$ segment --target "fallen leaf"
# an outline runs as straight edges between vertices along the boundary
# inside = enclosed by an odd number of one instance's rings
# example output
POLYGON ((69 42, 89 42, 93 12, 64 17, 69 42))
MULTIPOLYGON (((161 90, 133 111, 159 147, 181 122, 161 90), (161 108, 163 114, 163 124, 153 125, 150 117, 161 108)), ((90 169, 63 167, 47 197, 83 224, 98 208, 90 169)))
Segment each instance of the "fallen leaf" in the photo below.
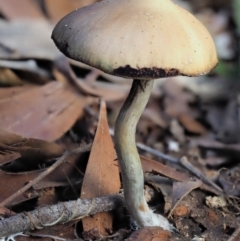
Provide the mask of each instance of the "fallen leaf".
POLYGON ((9 162, 12 162, 7 165, 2 166, 2 170, 12 172, 30 171, 39 169, 40 166, 48 165, 53 159, 61 156, 65 150, 65 148, 57 144, 41 140, 30 138, 26 138, 22 136, 16 135, 18 134, 8 132, 0 129, 0 166, 9 162))
MULTIPOLYGON (((109 132, 109 127, 107 122, 106 109, 106 104, 102 100, 100 110, 100 116, 98 125, 96 133, 90 155, 82 186, 81 195, 81 199, 90 198, 104 196, 118 193, 120 186, 119 169, 116 160, 116 153, 114 149, 113 142, 109 132)), ((109 213, 102 213, 94 215, 93 217, 88 217, 83 219, 83 226, 84 232, 94 228, 97 228, 100 233, 106 235, 108 230, 112 230, 112 215, 109 213)))
POLYGON ((0 128, 9 131, 22 135, 29 138, 35 138, 49 141, 53 141, 61 137, 64 133, 70 129, 75 122, 83 113, 83 108, 90 103, 93 99, 89 97, 83 97, 71 87, 58 82, 51 82, 45 85, 13 96, 12 98, 0 99, 0 128))
POLYGON ((80 169, 80 165, 83 160, 82 153, 80 153, 75 155, 69 156, 66 161, 56 168, 51 174, 46 176, 45 178, 33 185, 34 192, 39 193, 38 206, 51 204, 56 203, 59 199, 64 200, 68 200, 71 198, 78 198, 80 193, 76 190, 79 190, 79 183, 82 183, 83 178, 83 174, 80 169), (71 193, 71 197, 65 194, 67 192, 61 192, 61 195, 55 193, 55 187, 67 187, 70 189, 69 193, 71 193), (50 190, 47 194, 46 190, 50 190))
POLYGON ((58 157, 62 155, 64 151, 64 147, 60 146, 60 145, 42 140, 35 139, 31 138, 28 138, 0 129, 0 142, 1 146, 5 146, 6 145, 7 150, 12 151, 20 152, 21 156, 24 156, 24 153, 32 150, 29 148, 32 148, 33 155, 40 155, 44 156, 48 158, 54 158, 58 157))
MULTIPOLYGON (((177 181, 181 182, 185 182, 190 180, 190 177, 187 175, 176 170, 161 163, 142 156, 140 156, 141 158, 142 165, 144 172, 149 172, 158 173, 162 175, 170 178, 177 181)), ((203 183, 202 184, 200 187, 201 189, 206 190, 213 193, 217 195, 222 195, 222 193, 215 189, 203 183)))
POLYGON ((200 123, 193 119, 190 115, 186 114, 182 113, 184 114, 179 114, 178 118, 180 123, 183 125, 186 130, 192 133, 203 135, 207 133, 207 131, 205 127, 200 123))
POLYGON ((172 208, 168 216, 169 217, 171 217, 171 215, 174 211, 180 201, 188 194, 193 190, 201 186, 202 185, 202 181, 198 179, 194 178, 192 178, 187 181, 181 182, 173 182, 173 195, 172 208))
POLYGON ((6 102, 6 99, 10 99, 18 94, 23 93, 26 91, 30 91, 34 89, 34 88, 38 88, 37 86, 27 85, 25 83, 24 87, 15 86, 10 88, 0 88, 0 102, 3 99, 5 99, 6 102))
POLYGON ((60 19, 72 11, 76 9, 93 3, 97 1, 95 0, 44 0, 46 10, 49 17, 55 22, 59 21, 60 19))
POLYGON ((40 9, 40 6, 38 6, 36 1, 32 0, 23 0, 19 1, 13 0, 0 0, 0 10, 1 14, 7 18, 9 20, 29 19, 45 19, 45 17, 40 9))
MULTIPOLYGON (((5 185, 0 185, 0 203, 1 203, 10 196, 16 192, 26 184, 35 178, 42 172, 41 170, 29 172, 15 173, 3 172, 5 171, 0 170, 0 178, 1 182, 5 184, 5 185), (10 184, 11 185, 6 185, 8 184, 10 184)), ((16 199, 7 205, 7 207, 9 207, 13 206, 30 199, 35 198, 39 196, 37 193, 32 193, 32 195, 26 195, 26 193, 22 193, 24 194, 19 195, 16 199)))
MULTIPOLYGON (((75 190, 79 189, 77 187, 82 180, 83 175, 80 170, 80 165, 83 160, 82 151, 81 153, 70 155, 65 159, 63 163, 52 170, 51 175, 47 175, 39 181, 39 176, 45 173, 49 174, 49 169, 39 170, 33 171, 13 173, 0 170, 0 178, 3 183, 11 183, 11 188, 6 185, 0 185, 0 206, 9 206, 11 207, 33 198, 38 198, 38 205, 44 205, 56 203, 59 199, 68 201, 72 197, 77 198, 80 194, 75 190), (68 186, 72 193, 70 198, 65 192, 61 192, 62 196, 56 195, 54 187, 65 187, 68 186), (21 189, 29 183, 31 182, 33 188, 29 188, 28 190, 24 191, 21 189), (18 195, 16 196, 16 192, 18 195)), ((29 160, 29 162, 35 160, 33 159, 29 160)))
POLYGON ((156 172, 161 174, 174 180, 181 181, 181 182, 189 180, 190 176, 189 178, 186 174, 179 172, 172 168, 159 162, 155 161, 145 157, 141 156, 141 159, 144 172, 156 172))
MULTIPOLYGON (((16 192, 26 184, 38 176, 43 171, 39 170, 30 172, 19 172, 21 170, 28 170, 35 165, 35 169, 39 169, 39 163, 44 164, 50 159, 56 158, 62 155, 65 149, 57 144, 35 139, 31 139, 20 136, 14 133, 11 133, 0 129, 0 160, 1 164, 5 164, 8 161, 12 161, 17 159, 17 161, 10 164, 1 168, 4 169, 8 169, 10 172, 4 172, 2 169, 0 172, 0 178, 1 182, 6 184, 8 183, 12 184, 10 189, 8 185, 0 185, 0 202, 1 202, 16 192), (16 173, 10 173, 12 171, 19 171, 16 173)), ((26 192, 17 197, 14 201, 7 205, 11 206, 39 196, 41 195, 38 192, 26 192)), ((55 180, 60 177, 58 175, 54 175, 55 180)), ((65 175, 64 177, 66 179, 65 175)))
POLYGON ((165 203, 164 206, 164 213, 166 213, 171 209, 172 205, 172 185, 173 181, 171 179, 158 175, 154 175, 146 173, 144 177, 145 182, 149 183, 152 186, 159 192, 161 192, 164 198, 165 203))

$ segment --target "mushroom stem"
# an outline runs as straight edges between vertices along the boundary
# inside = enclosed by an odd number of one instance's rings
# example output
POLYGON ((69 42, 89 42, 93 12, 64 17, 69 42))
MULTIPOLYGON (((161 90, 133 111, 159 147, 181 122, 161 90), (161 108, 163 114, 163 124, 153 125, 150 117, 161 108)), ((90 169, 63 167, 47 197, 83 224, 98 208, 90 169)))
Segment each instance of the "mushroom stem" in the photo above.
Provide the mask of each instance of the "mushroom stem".
POLYGON ((152 226, 159 226, 167 230, 173 229, 167 219, 160 215, 154 214, 152 210, 149 209, 144 196, 144 177, 140 158, 136 146, 135 138, 136 126, 150 96, 154 82, 154 80, 134 80, 129 94, 119 113, 115 126, 115 133, 114 137, 115 141, 115 146, 121 171, 124 192, 125 202, 126 206, 131 217, 139 227, 152 226))

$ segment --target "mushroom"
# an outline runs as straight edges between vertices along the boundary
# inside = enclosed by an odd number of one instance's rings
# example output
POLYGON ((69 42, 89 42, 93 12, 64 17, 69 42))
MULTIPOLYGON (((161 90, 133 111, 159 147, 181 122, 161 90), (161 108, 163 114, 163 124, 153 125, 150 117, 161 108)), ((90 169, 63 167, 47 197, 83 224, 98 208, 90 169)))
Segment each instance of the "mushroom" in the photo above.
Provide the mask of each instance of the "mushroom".
POLYGON ((121 172, 126 206, 131 217, 139 227, 150 226, 158 226, 171 231, 172 227, 166 218, 153 212, 148 206, 144 197, 144 178, 139 155, 136 146, 135 139, 136 125, 148 101, 154 83, 154 79, 158 78, 181 75, 190 76, 196 76, 206 74, 216 66, 218 61, 214 44, 210 35, 203 25, 190 13, 176 5, 170 0, 103 0, 75 11, 66 16, 58 23, 53 32, 52 37, 56 45, 66 56, 82 62, 113 75, 134 79, 130 92, 120 111, 116 121, 114 138, 116 151, 121 172))

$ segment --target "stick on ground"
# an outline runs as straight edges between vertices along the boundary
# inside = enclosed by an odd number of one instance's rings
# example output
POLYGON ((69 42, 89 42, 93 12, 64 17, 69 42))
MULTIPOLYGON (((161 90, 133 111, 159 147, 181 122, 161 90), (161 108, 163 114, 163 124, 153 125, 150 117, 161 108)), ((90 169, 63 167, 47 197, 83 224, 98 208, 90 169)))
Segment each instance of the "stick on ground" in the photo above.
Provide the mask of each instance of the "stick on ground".
POLYGON ((33 211, 18 214, 0 221, 0 238, 23 232, 34 229, 41 229, 45 227, 78 219, 101 212, 106 212, 123 206, 124 204, 123 197, 119 195, 111 195, 111 196, 88 199, 64 202, 52 205, 41 207, 33 211))

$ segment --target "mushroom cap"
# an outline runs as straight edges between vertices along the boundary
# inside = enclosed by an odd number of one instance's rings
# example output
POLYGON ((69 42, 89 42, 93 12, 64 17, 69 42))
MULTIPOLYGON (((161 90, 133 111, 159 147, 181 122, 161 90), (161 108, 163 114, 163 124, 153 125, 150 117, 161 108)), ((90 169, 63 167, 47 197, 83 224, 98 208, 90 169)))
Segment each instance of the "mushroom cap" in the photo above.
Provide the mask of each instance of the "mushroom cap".
POLYGON ((107 73, 123 77, 139 79, 149 79, 179 75, 194 76, 206 74, 216 66, 218 61, 215 47, 212 38, 206 29, 195 17, 169 0, 103 0, 74 11, 62 19, 56 26, 53 32, 52 37, 56 45, 66 56, 97 68, 107 73))

